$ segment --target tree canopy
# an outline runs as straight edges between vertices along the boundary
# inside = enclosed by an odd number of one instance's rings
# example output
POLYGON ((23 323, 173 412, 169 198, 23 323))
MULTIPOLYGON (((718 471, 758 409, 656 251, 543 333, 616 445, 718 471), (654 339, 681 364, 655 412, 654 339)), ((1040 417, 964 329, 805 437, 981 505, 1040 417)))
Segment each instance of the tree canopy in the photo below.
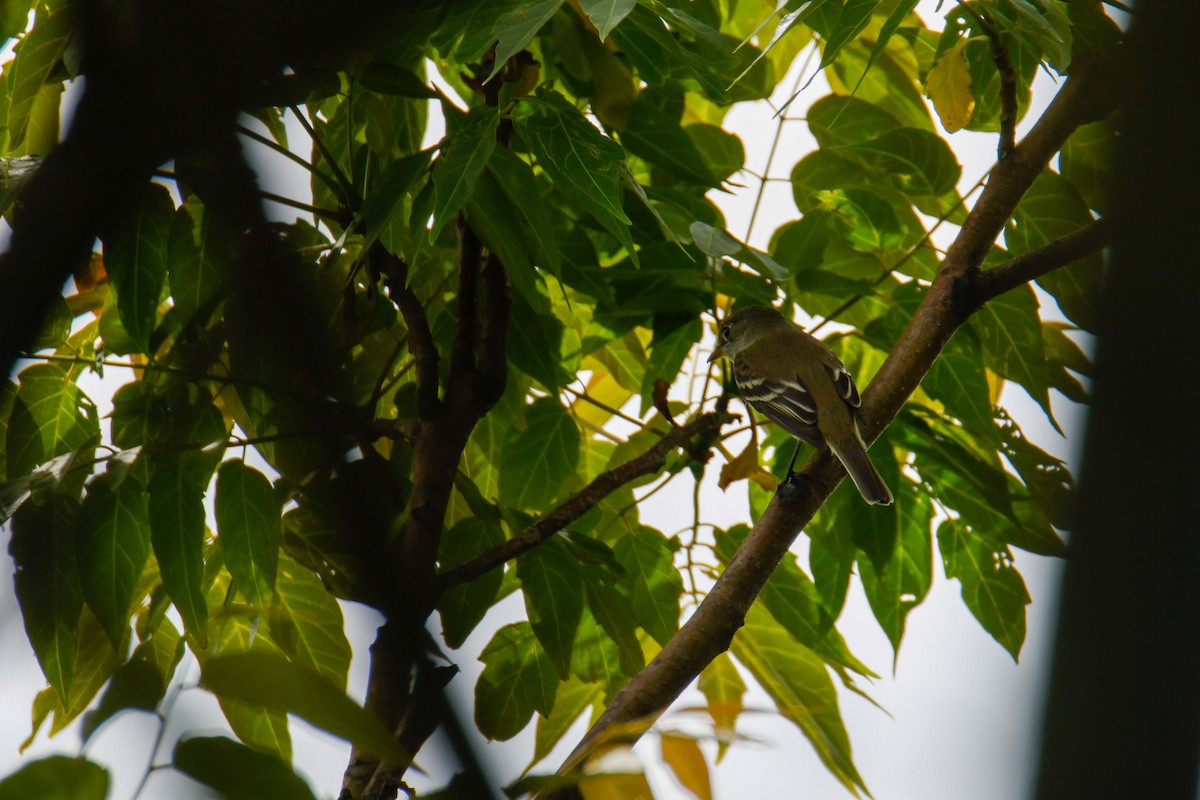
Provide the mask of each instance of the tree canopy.
MULTIPOLYGON (((458 648, 498 601, 519 592, 527 618, 494 629, 474 693, 473 723, 486 738, 505 740, 536 724, 535 766, 585 713, 594 724, 565 765, 546 763, 508 791, 649 797, 644 776, 584 774, 600 754, 635 742, 683 689, 697 680, 724 753, 749 680, 761 686, 851 795, 867 794, 838 710, 838 691, 867 692, 874 672, 851 652, 836 625, 854 574, 897 655, 908 615, 927 596, 938 562, 984 630, 1016 659, 1024 642, 1027 593, 1012 551, 1063 556, 1073 477, 998 404, 1005 385, 1020 386, 1056 427, 1050 394, 1086 403, 1091 360, 1079 341, 1096 331, 1117 93, 1112 90, 1121 31, 1098 0, 968 0, 931 23, 915 14, 916 0, 693 0, 678 7, 651 0, 270 3, 170 9, 47 0, 6 5, 3 35, 19 38, 2 80, 7 212, 15 234, 0 271, 0 353, 16 369, 0 390, 0 516, 7 520, 24 628, 49 684, 33 701, 33 736, 81 721, 85 740, 125 709, 167 710, 182 659, 194 659, 236 737, 185 737, 173 747, 172 767, 229 796, 314 796, 291 768, 290 713, 354 744, 342 797, 392 797, 430 735, 458 724, 444 697, 458 648), (897 498, 890 508, 865 506, 830 453, 807 451, 799 483, 776 495, 791 437, 744 409, 730 380, 701 357, 719 317, 748 303, 776 304, 821 335, 858 379, 871 457, 897 498), (808 81, 820 70, 833 91, 778 108, 780 135, 804 124, 817 143, 787 174, 797 214, 758 245, 726 223, 718 193, 763 191, 767 177, 724 121, 734 103, 768 101, 788 74, 808 81), (339 600, 367 603, 387 618, 373 645, 365 708, 345 695, 350 654, 339 600), (249 140, 302 164, 312 188, 301 197, 264 196, 241 148, 249 140), (699 483, 709 473, 750 485, 745 524, 713 527, 699 483), (962 192, 953 132, 994 132, 998 160, 979 185, 962 192), (673 531, 650 527, 639 503, 673 480, 698 487, 673 531), (1039 69, 1058 78, 1056 98, 1017 140, 1039 69), (68 137, 58 143, 64 84, 86 77, 68 137), (119 367, 134 377, 104 398, 89 397, 95 376, 119 367), (264 199, 301 211, 295 223, 269 222, 264 199), (433 110, 445 120, 445 137, 423 149, 433 110), (930 240, 934 229, 957 230, 945 251, 930 240), (809 539, 806 560, 789 552, 800 531, 809 539), (725 442, 750 430, 750 443, 736 453, 725 442)), ((56 757, 32 763, 0 784, 0 792, 53 779, 82 797, 105 797, 108 777, 95 763, 56 757)), ((708 771, 695 739, 662 735, 662 756, 692 793, 705 798, 708 771)), ((485 797, 470 753, 460 774, 438 776, 447 796, 485 797)))

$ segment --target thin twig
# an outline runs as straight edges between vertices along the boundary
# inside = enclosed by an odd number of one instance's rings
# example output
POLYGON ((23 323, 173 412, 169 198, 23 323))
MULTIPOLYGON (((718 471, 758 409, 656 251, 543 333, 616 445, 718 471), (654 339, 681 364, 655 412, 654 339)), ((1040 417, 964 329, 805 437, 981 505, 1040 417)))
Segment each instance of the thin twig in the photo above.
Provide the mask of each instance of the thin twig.
POLYGON ((275 152, 291 160, 316 177, 337 193, 342 188, 327 174, 317 168, 312 163, 280 144, 269 138, 264 136, 245 126, 240 124, 235 127, 239 133, 271 149, 275 152))
POLYGON ((295 104, 288 107, 296 117, 333 172, 341 193, 343 202, 349 207, 357 211, 357 197, 352 183, 342 171, 336 160, 306 117, 295 104))
POLYGON ((1105 219, 1099 219, 1077 230, 1012 259, 996 267, 971 273, 975 292, 975 301, 980 305, 993 298, 1105 247, 1111 240, 1111 223, 1105 219))
POLYGON ((715 432, 730 417, 719 412, 709 412, 680 428, 673 429, 669 434, 641 455, 598 476, 574 497, 559 506, 512 538, 488 550, 472 559, 441 574, 438 579, 438 595, 457 585, 471 581, 534 548, 594 507, 600 501, 617 489, 635 479, 662 469, 671 450, 684 444, 695 437, 715 432))

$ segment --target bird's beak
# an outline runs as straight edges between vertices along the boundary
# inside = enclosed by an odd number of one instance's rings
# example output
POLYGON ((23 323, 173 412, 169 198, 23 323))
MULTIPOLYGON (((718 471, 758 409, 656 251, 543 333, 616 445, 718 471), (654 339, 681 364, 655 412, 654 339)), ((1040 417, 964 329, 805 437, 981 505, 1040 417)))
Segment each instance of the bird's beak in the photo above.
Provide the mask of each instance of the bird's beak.
POLYGON ((724 356, 724 344, 718 344, 713 350, 706 362, 710 364, 716 360, 724 356))

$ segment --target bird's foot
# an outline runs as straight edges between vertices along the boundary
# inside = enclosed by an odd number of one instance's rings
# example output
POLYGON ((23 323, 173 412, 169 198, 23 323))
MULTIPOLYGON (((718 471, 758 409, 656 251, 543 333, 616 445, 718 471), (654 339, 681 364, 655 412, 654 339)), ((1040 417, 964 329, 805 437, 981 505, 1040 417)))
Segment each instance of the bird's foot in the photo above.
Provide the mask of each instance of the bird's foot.
POLYGON ((807 489, 806 481, 806 477, 789 469, 787 474, 777 487, 777 494, 782 500, 789 501, 795 501, 800 499, 807 489))

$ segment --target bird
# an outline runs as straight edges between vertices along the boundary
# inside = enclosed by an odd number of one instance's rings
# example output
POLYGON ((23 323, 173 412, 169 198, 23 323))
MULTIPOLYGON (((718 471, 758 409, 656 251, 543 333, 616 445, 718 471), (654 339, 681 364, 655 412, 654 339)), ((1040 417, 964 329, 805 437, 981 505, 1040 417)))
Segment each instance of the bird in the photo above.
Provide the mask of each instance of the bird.
POLYGON ((860 432, 861 399, 854 380, 842 362, 827 345, 798 327, 773 306, 743 306, 726 318, 720 328, 717 344, 708 360, 710 364, 720 358, 730 359, 737 388, 748 404, 798 439, 785 482, 794 478, 793 468, 802 441, 822 450, 827 446, 845 467, 863 499, 869 504, 890 505, 895 498, 871 461, 860 432))

